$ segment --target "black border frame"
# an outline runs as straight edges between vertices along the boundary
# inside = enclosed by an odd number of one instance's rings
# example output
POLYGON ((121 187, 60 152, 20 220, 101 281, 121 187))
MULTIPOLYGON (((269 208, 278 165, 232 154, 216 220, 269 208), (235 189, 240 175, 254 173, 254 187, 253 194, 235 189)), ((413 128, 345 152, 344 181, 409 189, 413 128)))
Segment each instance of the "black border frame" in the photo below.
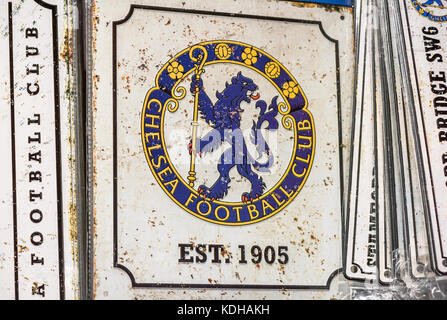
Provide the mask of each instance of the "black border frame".
MULTIPOLYGON (((59 271, 58 273, 59 279, 59 295, 61 300, 65 300, 65 280, 64 257, 63 220, 62 176, 61 159, 60 117, 60 98, 59 75, 59 51, 57 5, 52 5, 47 3, 42 0, 34 0, 35 3, 47 9, 51 10, 52 18, 53 54, 54 95, 55 139, 56 166, 57 218, 57 227, 59 271)), ((15 289, 15 299, 19 301, 19 279, 18 275, 19 269, 18 263, 17 240, 17 226, 16 181, 15 115, 15 95, 14 88, 15 84, 14 75, 14 56, 13 17, 12 2, 8 2, 9 30, 10 77, 11 120, 11 143, 12 147, 13 199, 14 257, 15 289)))
MULTIPOLYGON (((405 233, 405 247, 408 253, 408 260, 410 264, 409 270, 412 278, 417 279, 419 278, 413 274, 413 266, 417 268, 421 267, 425 268, 425 263, 419 261, 420 259, 419 250, 417 245, 418 241, 415 219, 416 214, 414 209, 415 205, 413 196, 411 199, 413 227, 413 231, 416 245, 414 249, 415 253, 415 264, 414 266, 412 260, 409 254, 410 243, 409 239, 408 214, 406 214, 404 218, 406 222, 405 233)), ((409 150, 410 146, 409 141, 410 136, 413 127, 408 126, 409 120, 405 111, 407 108, 407 101, 405 101, 404 86, 402 85, 400 94, 401 94, 403 106, 403 117, 405 125, 404 129, 407 142, 407 152, 405 156, 409 164, 408 170, 410 177, 410 188, 412 195, 415 189, 414 184, 415 180, 411 178, 413 171, 420 171, 416 168, 413 168, 409 150)), ((398 14, 399 19, 395 24, 399 27, 398 32, 404 32, 402 17, 402 10, 400 0, 396 1, 395 9, 398 14)), ((404 70, 403 71, 403 78, 407 77, 411 87, 411 82, 409 72, 410 69, 404 70)), ((403 52, 408 52, 408 51, 405 39, 401 39, 401 43, 403 48, 403 52)), ((410 100, 408 105, 414 107, 414 102, 413 93, 410 92, 409 97, 410 100)), ((399 69, 402 69, 402 65, 408 66, 408 62, 406 58, 404 62, 399 61, 400 65, 399 69)), ((421 189, 421 201, 424 206, 424 191, 422 186, 421 189)), ((429 237, 428 233, 427 236, 427 244, 430 251, 429 237)), ((425 231, 427 234, 427 230, 428 226, 426 226, 425 231)), ((414 161, 418 162, 417 157, 414 161)), ((429 257, 431 263, 431 256, 430 258, 429 257)))
POLYGON ((321 21, 317 21, 286 18, 232 13, 167 7, 163 7, 131 4, 128 14, 122 19, 117 21, 113 21, 113 257, 114 267, 122 270, 129 276, 133 288, 152 288, 205 289, 248 289, 271 290, 329 290, 332 281, 338 274, 342 274, 343 268, 338 269, 332 273, 327 281, 326 285, 317 286, 297 285, 236 285, 214 284, 190 284, 168 283, 137 283, 135 278, 129 269, 118 263, 118 206, 117 195, 118 191, 117 184, 118 171, 117 160, 117 89, 117 63, 117 26, 126 22, 131 18, 136 9, 170 12, 209 15, 241 18, 296 23, 300 23, 318 25, 321 32, 326 39, 335 44, 336 73, 338 125, 339 127, 339 148, 340 176, 341 225, 342 239, 341 247, 343 260, 344 252, 345 224, 343 215, 344 209, 344 177, 343 154, 342 131, 342 117, 340 81, 340 57, 338 40, 331 38, 324 30, 321 21))
MULTIPOLYGON (((441 232, 439 222, 439 215, 437 207, 436 194, 435 194, 430 153, 428 148, 427 135, 425 134, 424 138, 425 142, 425 154, 426 152, 428 162, 427 167, 423 165, 422 166, 420 177, 422 187, 423 201, 427 207, 425 211, 426 213, 426 225, 429 243, 429 247, 431 248, 431 254, 433 267, 438 275, 446 275, 446 273, 440 271, 438 264, 440 262, 447 262, 447 257, 442 246, 441 232), (427 194, 428 192, 426 184, 427 179, 426 178, 427 174, 425 171, 428 166, 428 175, 430 178, 431 192, 433 196, 434 208, 436 220, 438 220, 437 231, 440 242, 441 257, 439 257, 438 257, 435 249, 430 247, 435 246, 432 219, 431 215, 433 214, 429 208, 428 203, 429 202, 427 194), (441 261, 437 261, 440 258, 441 261)), ((410 25, 407 23, 407 30, 408 32, 413 64, 412 68, 409 66, 410 62, 406 60, 409 70, 414 70, 415 84, 410 83, 412 78, 408 79, 411 87, 416 86, 417 93, 420 111, 423 119, 422 124, 423 133, 427 132, 422 107, 423 105, 420 91, 419 78, 417 72, 415 55, 413 43, 413 38, 411 32, 410 25)), ((413 129, 413 133, 417 138, 415 144, 417 151, 419 165, 423 164, 422 151, 419 134, 419 126, 417 121, 413 121, 414 125, 413 129)), ((408 7, 404 5, 404 9, 406 21, 409 21, 408 7)), ((413 110, 417 108, 412 95, 411 99, 413 100, 410 106, 413 110)))
MULTIPOLYGON (((365 38, 364 49, 365 55, 363 58, 362 83, 362 91, 361 106, 358 106, 356 101, 357 89, 357 83, 359 76, 359 57, 356 57, 354 88, 353 116, 352 125, 351 147, 350 164, 349 176, 350 178, 347 197, 348 197, 347 203, 346 220, 346 237, 345 242, 349 241, 349 222, 351 218, 350 198, 353 191, 352 190, 353 160, 354 154, 352 150, 355 143, 355 132, 354 132, 356 120, 356 112, 358 107, 361 109, 360 114, 360 128, 363 127, 365 91, 366 72, 367 64, 367 54, 369 34, 368 30, 365 31, 365 38)), ((356 194, 355 209, 353 209, 354 221, 354 227, 352 231, 353 238, 353 248, 349 265, 357 267, 362 275, 372 275, 368 272, 364 272, 362 267, 357 263, 355 263, 355 246, 357 235, 358 197, 359 192, 360 170, 360 164, 362 151, 360 147, 358 153, 358 161, 356 177, 356 194)), ((348 264, 348 246, 346 245, 346 249, 345 258, 343 262, 344 276, 351 281, 360 282, 365 282, 365 280, 358 279, 348 276, 346 271, 348 264)), ((359 139, 358 143, 361 147, 363 130, 360 130, 359 139)), ((364 12, 362 7, 361 6, 360 13, 364 12)), ((357 46, 358 48, 361 44, 359 42, 357 46)), ((370 9, 368 5, 366 9, 370 9)), ((361 24, 359 22, 359 30, 361 24)), ((360 29, 359 34, 359 40, 360 38, 360 29)), ((377 178, 376 180, 376 186, 377 184, 377 178)))

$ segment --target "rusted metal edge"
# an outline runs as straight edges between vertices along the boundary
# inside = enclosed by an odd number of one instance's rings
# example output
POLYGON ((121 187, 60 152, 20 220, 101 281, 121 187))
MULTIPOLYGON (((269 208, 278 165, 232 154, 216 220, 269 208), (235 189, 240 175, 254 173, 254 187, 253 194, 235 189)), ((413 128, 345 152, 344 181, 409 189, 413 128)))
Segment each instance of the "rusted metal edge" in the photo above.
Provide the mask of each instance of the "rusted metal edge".
POLYGON ((83 5, 85 1, 79 0, 73 0, 73 10, 77 10, 77 14, 75 17, 72 41, 74 48, 73 52, 74 70, 74 78, 77 83, 77 90, 76 94, 74 122, 77 129, 75 133, 76 135, 76 171, 77 191, 76 195, 77 223, 78 258, 79 268, 79 299, 84 301, 87 297, 87 271, 87 250, 86 242, 88 234, 87 221, 86 194, 86 143, 85 139, 86 121, 85 74, 84 66, 86 62, 84 52, 85 43, 84 14, 83 5))
POLYGON ((83 249, 84 237, 85 196, 84 193, 85 188, 84 167, 85 157, 84 142, 84 117, 83 84, 82 46, 81 39, 83 39, 82 31, 79 27, 79 4, 78 0, 65 0, 63 4, 64 21, 65 27, 63 43, 60 50, 59 59, 66 63, 67 81, 65 85, 65 95, 70 105, 70 109, 67 120, 70 124, 70 133, 68 139, 70 147, 70 154, 68 160, 70 168, 70 198, 68 206, 68 220, 69 228, 67 238, 71 243, 71 251, 72 257, 76 262, 76 276, 71 280, 76 293, 74 299, 84 299, 84 276, 85 253, 83 249))
POLYGON ((92 41, 95 27, 93 24, 94 14, 94 0, 88 0, 83 3, 85 38, 85 89, 85 98, 87 102, 85 110, 86 118, 86 169, 86 197, 87 201, 86 206, 86 223, 85 227, 86 231, 86 261, 84 271, 86 272, 84 280, 86 298, 90 300, 94 298, 94 236, 95 232, 94 201, 94 163, 93 158, 94 154, 93 127, 93 93, 92 72, 93 68, 92 59, 92 54, 94 45, 92 41))

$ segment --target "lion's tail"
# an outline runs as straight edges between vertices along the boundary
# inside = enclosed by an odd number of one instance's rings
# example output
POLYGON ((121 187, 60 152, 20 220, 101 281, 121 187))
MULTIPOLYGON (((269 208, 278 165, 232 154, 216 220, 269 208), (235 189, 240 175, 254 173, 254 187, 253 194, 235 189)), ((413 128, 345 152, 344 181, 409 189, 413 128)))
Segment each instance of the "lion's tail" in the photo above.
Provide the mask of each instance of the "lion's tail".
POLYGON ((255 106, 260 109, 260 114, 258 122, 253 121, 251 136, 251 141, 256 147, 258 155, 258 159, 262 157, 264 154, 268 154, 268 159, 265 163, 261 163, 254 159, 250 159, 252 164, 257 171, 264 172, 269 172, 269 169, 273 166, 274 162, 274 156, 271 151, 265 139, 262 134, 261 129, 265 122, 268 124, 265 130, 271 131, 275 131, 279 129, 279 124, 276 118, 278 111, 278 107, 277 102, 278 96, 272 99, 272 102, 267 111, 267 105, 265 101, 259 101, 255 106))

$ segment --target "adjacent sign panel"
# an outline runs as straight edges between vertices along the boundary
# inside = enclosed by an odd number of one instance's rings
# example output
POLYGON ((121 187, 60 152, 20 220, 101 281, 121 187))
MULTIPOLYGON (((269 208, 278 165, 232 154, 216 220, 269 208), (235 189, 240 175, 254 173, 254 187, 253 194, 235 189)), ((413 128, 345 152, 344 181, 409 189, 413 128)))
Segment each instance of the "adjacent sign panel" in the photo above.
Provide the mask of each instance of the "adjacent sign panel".
POLYGON ((445 109, 447 101, 445 86, 446 80, 445 76, 446 34, 445 10, 442 1, 428 1, 423 3, 416 1, 399 1, 400 5, 408 59, 408 67, 411 71, 410 77, 414 95, 413 99, 415 105, 412 115, 417 137, 416 146, 421 155, 418 160, 418 164, 422 167, 421 178, 425 187, 423 191, 424 201, 429 204, 426 209, 427 215, 429 240, 433 261, 433 268, 441 275, 447 274, 447 232, 447 222, 445 194, 446 190, 445 174, 446 156, 445 146, 447 139, 445 120, 445 109))
POLYGON ((352 8, 336 7, 329 11, 322 5, 245 1, 232 8, 222 1, 213 4, 170 2, 135 4, 130 1, 115 2, 102 0, 92 2, 92 113, 93 129, 91 137, 93 163, 96 169, 92 177, 94 240, 92 244, 94 269, 93 297, 100 298, 171 297, 198 294, 203 297, 224 296, 226 289, 231 289, 231 295, 275 297, 289 290, 292 296, 320 294, 329 298, 331 286, 342 266, 343 206, 346 157, 342 152, 350 136, 345 120, 350 124, 353 75, 352 8), (128 290, 114 290, 124 283, 128 284, 128 290))
POLYGON ((1 166, 2 188, 0 195, 3 219, 0 230, 2 245, 0 249, 0 299, 61 299, 78 297, 76 198, 76 183, 75 179, 76 157, 74 123, 74 92, 72 59, 70 17, 64 10, 70 10, 63 1, 53 3, 29 1, 4 1, 0 4, 1 46, 4 56, 1 63, 2 80, 1 87, 1 112, 2 148, 4 155, 1 166))
POLYGON ((345 269, 346 276, 350 279, 361 280, 372 280, 377 278, 377 265, 376 261, 377 245, 377 175, 375 147, 376 143, 375 124, 375 111, 374 72, 373 29, 369 27, 372 23, 371 1, 362 1, 359 10, 359 28, 356 75, 354 131, 352 145, 352 157, 349 198, 347 218, 347 228, 346 245, 347 249, 345 269))

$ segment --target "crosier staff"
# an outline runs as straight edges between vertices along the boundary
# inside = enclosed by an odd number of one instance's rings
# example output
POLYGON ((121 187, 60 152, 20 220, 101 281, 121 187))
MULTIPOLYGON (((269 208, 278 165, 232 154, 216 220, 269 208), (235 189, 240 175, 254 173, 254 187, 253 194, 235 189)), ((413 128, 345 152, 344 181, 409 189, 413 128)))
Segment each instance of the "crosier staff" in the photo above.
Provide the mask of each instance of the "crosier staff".
MULTIPOLYGON (((199 126, 198 119, 199 97, 199 88, 196 88, 195 92, 194 107, 194 113, 192 125, 192 149, 191 156, 190 169, 188 178, 190 187, 194 188, 195 183, 196 179, 196 173, 195 168, 197 141, 196 142, 198 127, 199 126)), ((201 76, 205 71, 203 68, 207 60, 208 56, 207 50, 203 46, 197 45, 192 47, 189 53, 190 59, 195 62, 197 62, 195 72, 195 76, 197 80, 200 80, 201 76), (200 50, 203 52, 196 58, 193 54, 196 50, 200 50)))

